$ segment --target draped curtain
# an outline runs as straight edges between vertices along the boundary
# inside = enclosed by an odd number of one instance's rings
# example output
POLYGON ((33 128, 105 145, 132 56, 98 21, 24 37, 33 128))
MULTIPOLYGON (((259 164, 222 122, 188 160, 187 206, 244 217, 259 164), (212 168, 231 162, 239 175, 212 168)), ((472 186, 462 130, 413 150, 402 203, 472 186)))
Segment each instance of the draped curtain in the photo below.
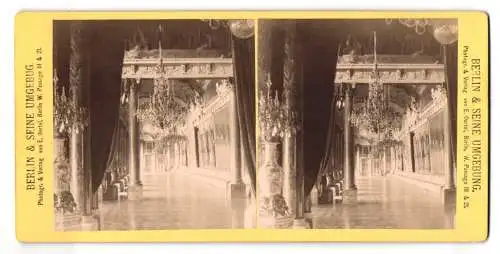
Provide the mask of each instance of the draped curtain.
POLYGON ((246 169, 250 177, 252 189, 255 195, 256 187, 256 165, 255 160, 256 156, 255 111, 255 78, 254 37, 247 39, 240 39, 233 36, 232 38, 233 56, 233 63, 237 110, 237 114, 243 153, 246 163, 246 169))
POLYGON ((444 46, 445 51, 445 55, 446 75, 446 87, 448 100, 448 104, 450 116, 451 129, 450 133, 452 142, 451 147, 453 159, 454 163, 456 163, 456 146, 457 138, 456 140, 457 118, 457 85, 458 51, 457 44, 456 42, 450 45, 444 46))
POLYGON ((95 21, 89 22, 90 58, 90 110, 91 128, 92 184, 92 192, 95 192, 99 186, 110 161, 116 150, 116 130, 118 126, 122 73, 122 69, 124 53, 124 30, 123 22, 117 21, 106 21, 104 22, 95 21))
POLYGON ((328 171, 329 168, 334 167, 334 165, 336 158, 334 158, 335 154, 336 142, 337 135, 336 134, 336 127, 339 116, 338 116, 335 105, 336 105, 336 98, 333 98, 331 102, 330 111, 327 134, 326 140, 326 144, 322 161, 321 160, 320 168, 318 173, 318 177, 324 174, 323 173, 328 171))
POLYGON ((111 144, 109 154, 106 162, 106 166, 105 171, 109 171, 109 169, 118 168, 120 167, 120 144, 123 130, 122 130, 119 122, 119 118, 117 118, 115 125, 114 131, 113 131, 111 144))
POLYGON ((304 162, 304 194, 308 196, 317 179, 325 153, 328 141, 331 120, 327 118, 332 117, 331 110, 334 97, 334 88, 333 84, 336 70, 338 42, 339 38, 335 38, 335 33, 326 27, 332 24, 328 21, 314 21, 314 26, 309 26, 307 21, 300 25, 300 29, 301 39, 303 46, 304 59, 303 64, 303 84, 305 87, 303 90, 303 140, 304 162))

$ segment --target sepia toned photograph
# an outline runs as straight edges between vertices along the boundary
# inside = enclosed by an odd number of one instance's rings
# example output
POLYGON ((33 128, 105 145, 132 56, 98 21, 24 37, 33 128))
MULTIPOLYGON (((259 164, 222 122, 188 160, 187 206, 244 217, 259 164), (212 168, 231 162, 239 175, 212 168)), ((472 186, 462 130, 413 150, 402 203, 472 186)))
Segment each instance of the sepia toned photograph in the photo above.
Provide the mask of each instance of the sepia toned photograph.
POLYGON ((458 23, 456 19, 378 19, 284 20, 260 19, 258 25, 258 146, 257 181, 259 212, 258 228, 366 229, 451 229, 455 227, 456 184, 457 55, 458 23))
POLYGON ((223 229, 255 227, 256 211, 256 178, 255 65, 254 20, 188 20, 55 20, 53 24, 54 162, 54 203, 55 227, 57 231, 111 231, 179 229, 223 229))

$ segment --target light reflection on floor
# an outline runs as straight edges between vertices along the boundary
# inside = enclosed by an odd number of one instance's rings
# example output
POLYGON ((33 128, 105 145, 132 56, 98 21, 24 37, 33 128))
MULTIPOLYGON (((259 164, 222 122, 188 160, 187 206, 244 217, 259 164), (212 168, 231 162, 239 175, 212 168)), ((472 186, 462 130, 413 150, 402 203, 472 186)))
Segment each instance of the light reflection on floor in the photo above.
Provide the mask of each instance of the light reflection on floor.
POLYGON ((356 204, 344 205, 340 204, 334 205, 322 205, 312 208, 312 212, 310 215, 314 228, 388 228, 411 229, 438 229, 453 228, 454 214, 454 209, 446 211, 444 206, 440 201, 439 196, 431 195, 420 187, 404 181, 394 176, 386 176, 384 177, 363 177, 357 179, 358 195, 358 201, 356 204))
POLYGON ((139 200, 126 200, 104 203, 101 209, 100 221, 102 230, 141 230, 164 229, 215 229, 248 227, 248 217, 252 216, 252 212, 246 204, 245 200, 227 201, 224 184, 210 184, 195 177, 187 174, 172 172, 159 175, 152 175, 143 177, 144 186, 143 197, 139 200))

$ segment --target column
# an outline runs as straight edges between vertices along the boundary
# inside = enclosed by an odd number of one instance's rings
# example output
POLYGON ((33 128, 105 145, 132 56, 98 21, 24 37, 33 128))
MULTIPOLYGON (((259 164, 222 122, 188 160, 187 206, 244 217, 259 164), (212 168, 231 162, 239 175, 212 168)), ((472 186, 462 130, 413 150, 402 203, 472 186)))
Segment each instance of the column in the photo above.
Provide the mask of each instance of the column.
POLYGON ((397 161, 396 158, 396 148, 395 146, 391 146, 390 149, 391 166, 391 173, 394 173, 396 170, 397 161))
MULTIPOLYGON (((140 141, 139 142, 139 151, 140 163, 139 168, 140 172, 144 172, 145 167, 144 152, 144 142, 140 141)), ((150 170, 152 169, 148 169, 146 170, 150 170)))
POLYGON ((288 25, 285 36, 284 49, 284 62, 283 89, 285 100, 284 101, 288 116, 292 121, 287 124, 290 126, 285 126, 286 130, 286 134, 283 138, 282 151, 283 155, 282 160, 284 174, 283 189, 283 195, 289 209, 289 213, 293 216, 295 215, 297 208, 297 171, 296 167, 297 163, 296 152, 296 135, 295 130, 296 128, 294 119, 296 108, 296 88, 297 84, 296 75, 298 71, 296 62, 297 56, 296 25, 293 23, 288 25))
POLYGON ((388 172, 387 157, 387 150, 385 146, 382 149, 383 154, 382 159, 383 160, 382 163, 382 172, 381 170, 382 175, 384 175, 388 172))
POLYGON ((136 115, 138 100, 138 94, 137 92, 140 81, 138 78, 136 81, 129 81, 129 90, 128 113, 128 122, 129 130, 128 134, 129 156, 129 168, 130 184, 128 188, 129 193, 128 198, 133 200, 134 199, 140 198, 141 192, 140 167, 139 150, 138 152, 139 140, 139 135, 138 120, 136 115))
POLYGON ((178 140, 174 142, 174 154, 175 158, 174 169, 178 169, 180 166, 180 145, 178 140))
POLYGON ((456 189, 454 179, 454 167, 452 146, 451 141, 452 143, 451 130, 451 122, 449 116, 450 116, 449 109, 448 105, 445 105, 444 110, 445 115, 444 132, 444 142, 445 158, 444 162, 445 175, 445 179, 442 197, 442 200, 445 205, 452 207, 454 207, 456 202, 456 189))
MULTIPOLYGON (((212 123, 210 129, 210 138, 211 156, 211 166, 214 168, 218 167, 217 166, 217 162, 215 144, 215 128, 212 121, 212 123)), ((213 121, 213 118, 210 120, 213 121)))
POLYGON ((355 171, 356 171, 358 175, 362 175, 361 162, 360 152, 361 148, 360 146, 356 146, 356 156, 355 171))
MULTIPOLYGON (((85 72, 85 56, 84 49, 85 45, 84 36, 84 24, 77 22, 73 22, 70 27, 70 45, 71 49, 70 62, 70 86, 72 99, 72 109, 75 113, 80 110, 80 107, 84 106, 84 101, 82 97, 82 91, 83 87, 88 80, 85 72)), ((70 145, 70 156, 71 178, 71 183, 70 190, 75 200, 77 208, 77 211, 83 212, 85 210, 84 203, 85 194, 84 191, 83 150, 82 130, 79 130, 76 121, 71 128, 70 145)))
MULTIPOLYGON (((295 33, 295 46, 293 50, 295 53, 295 63, 294 72, 296 83, 295 81, 296 94, 295 111, 297 119, 296 127, 297 127, 295 142, 296 172, 296 211, 295 218, 293 222, 293 228, 309 228, 310 226, 305 220, 305 201, 306 199, 304 191, 304 152, 303 131, 303 92, 304 86, 302 72, 303 67, 301 61, 302 52, 299 44, 297 38, 296 24, 293 24, 290 30, 290 34, 295 33)), ((293 38, 293 36, 289 36, 289 38, 293 38)))
POLYGON ((230 108, 230 126, 231 158, 230 164, 231 170, 231 177, 230 196, 232 200, 245 198, 246 187, 242 179, 242 163, 241 148, 240 131, 238 118, 237 111, 237 107, 235 89, 235 84, 231 85, 229 83, 231 91, 229 104, 230 108))
MULTIPOLYGON (((76 123, 73 123, 72 130, 70 151, 71 160, 73 189, 75 192, 74 196, 77 201, 77 208, 82 214, 81 226, 83 230, 91 230, 96 228, 98 223, 92 216, 93 201, 92 184, 91 135, 91 125, 90 118, 84 128, 78 127, 76 123)), ((83 108, 90 111, 90 64, 88 56, 88 44, 86 40, 86 29, 84 24, 80 22, 72 22, 70 26, 70 44, 71 48, 70 63, 70 82, 71 92, 74 96, 73 106, 75 111, 83 108)))
POLYGON ((71 131, 70 142, 70 157, 71 179, 70 190, 74 198, 78 211, 83 211, 83 190, 82 186, 83 180, 82 155, 83 150, 82 149, 82 139, 81 132, 78 132, 74 126, 71 131))
POLYGON ((205 127, 204 133, 205 151, 205 168, 210 168, 211 166, 211 156, 210 145, 209 131, 208 127, 205 127))
POLYGON ((367 161, 368 168, 367 173, 370 177, 374 175, 373 162, 374 160, 372 152, 372 148, 371 145, 368 149, 368 163, 367 161))
POLYGON ((344 178, 343 203, 351 203, 356 201, 356 192, 354 168, 353 139, 352 127, 350 121, 351 121, 352 101, 354 89, 350 84, 346 84, 345 91, 344 122, 344 178))

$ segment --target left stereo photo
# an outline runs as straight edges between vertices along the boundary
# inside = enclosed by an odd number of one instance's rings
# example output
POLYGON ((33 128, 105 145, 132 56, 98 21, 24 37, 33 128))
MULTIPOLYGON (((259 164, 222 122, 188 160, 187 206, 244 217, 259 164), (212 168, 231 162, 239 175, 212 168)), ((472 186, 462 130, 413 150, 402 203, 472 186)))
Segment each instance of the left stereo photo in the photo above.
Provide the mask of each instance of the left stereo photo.
POLYGON ((56 231, 133 230, 255 228, 256 209, 255 197, 255 78, 254 20, 188 20, 57 20, 53 21, 54 161, 54 210, 56 231))

